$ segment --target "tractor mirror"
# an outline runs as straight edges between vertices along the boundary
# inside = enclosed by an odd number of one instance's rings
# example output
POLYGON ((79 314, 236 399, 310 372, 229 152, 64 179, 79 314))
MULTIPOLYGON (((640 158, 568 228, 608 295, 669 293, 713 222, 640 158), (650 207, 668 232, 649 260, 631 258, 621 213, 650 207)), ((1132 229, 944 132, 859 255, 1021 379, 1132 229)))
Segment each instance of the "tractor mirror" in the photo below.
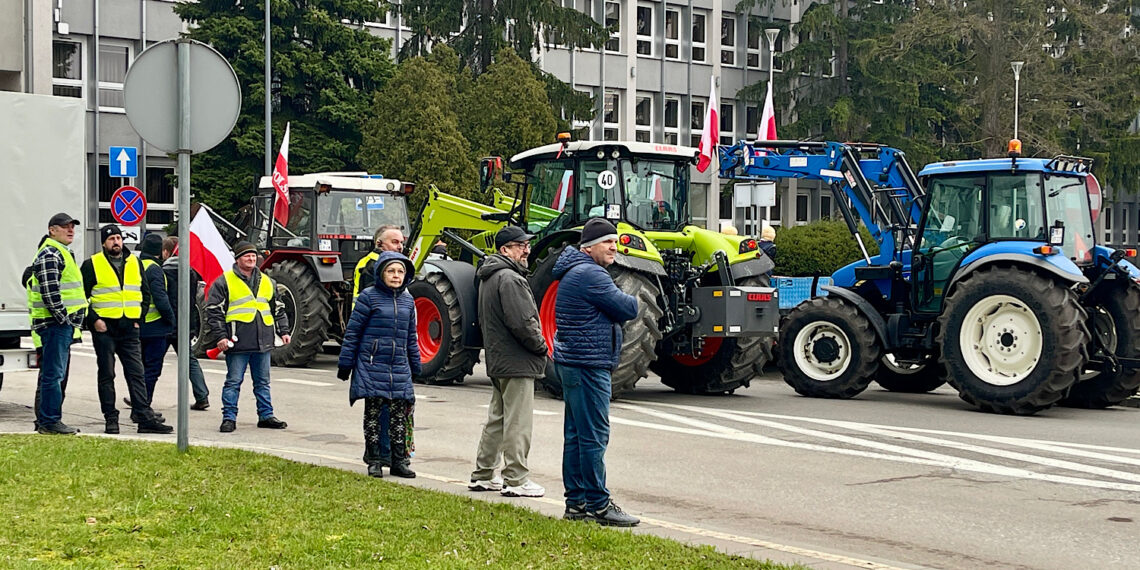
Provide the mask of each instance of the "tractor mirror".
POLYGON ((481 168, 480 189, 483 193, 491 186, 495 179, 503 170, 501 157, 486 157, 481 160, 481 168))

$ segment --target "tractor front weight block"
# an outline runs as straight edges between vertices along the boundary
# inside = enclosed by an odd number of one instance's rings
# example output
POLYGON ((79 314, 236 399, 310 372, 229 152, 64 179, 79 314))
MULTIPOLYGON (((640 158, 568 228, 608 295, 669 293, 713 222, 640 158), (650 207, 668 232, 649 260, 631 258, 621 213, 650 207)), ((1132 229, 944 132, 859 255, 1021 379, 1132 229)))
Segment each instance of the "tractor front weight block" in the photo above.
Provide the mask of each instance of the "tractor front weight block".
POLYGON ((777 289, 769 287, 741 286, 709 286, 693 288, 692 305, 697 311, 698 318, 693 327, 693 336, 706 337, 746 337, 777 333, 780 316, 777 289))

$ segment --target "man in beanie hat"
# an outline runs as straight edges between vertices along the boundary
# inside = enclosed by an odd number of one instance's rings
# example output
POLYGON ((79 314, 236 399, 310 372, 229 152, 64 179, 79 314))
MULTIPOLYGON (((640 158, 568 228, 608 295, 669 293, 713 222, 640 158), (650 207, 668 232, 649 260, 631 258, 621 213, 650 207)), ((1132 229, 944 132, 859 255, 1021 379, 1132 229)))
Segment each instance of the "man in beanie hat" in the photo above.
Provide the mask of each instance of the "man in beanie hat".
POLYGON ((640 520, 624 512, 612 501, 605 485, 604 456, 609 437, 609 404, 611 397, 611 371, 618 365, 622 344, 622 323, 638 316, 637 299, 619 290, 606 268, 616 260, 618 234, 615 226, 603 218, 593 218, 585 223, 578 248, 566 247, 554 265, 553 276, 560 281, 555 307, 556 332, 553 357, 556 372, 561 380, 565 410, 564 426, 563 474, 566 502, 565 519, 588 520, 610 526, 635 526, 640 520))
POLYGON ((532 236, 519 227, 508 225, 496 233, 495 242, 498 252, 484 258, 476 273, 481 283, 478 292, 478 313, 486 349, 486 369, 492 383, 492 394, 487 418, 478 447, 476 463, 468 488, 473 491, 500 491, 505 496, 542 497, 546 489, 529 479, 527 463, 532 433, 534 380, 545 375, 547 360, 547 346, 541 331, 536 304, 525 274, 532 236), (503 461, 502 478, 494 476, 501 456, 503 461))
POLYGON ((219 429, 226 434, 235 430, 240 390, 247 366, 253 381, 253 391, 257 404, 258 428, 283 429, 288 425, 274 416, 270 392, 270 354, 274 347, 275 335, 279 335, 285 345, 290 342, 290 328, 284 305, 277 301, 275 283, 257 267, 257 248, 249 241, 239 241, 233 249, 236 264, 215 280, 209 290, 206 309, 207 323, 214 338, 220 338, 216 347, 226 353, 227 375, 222 393, 223 419, 219 429))
POLYGON ((144 270, 144 278, 151 292, 151 302, 140 329, 140 333, 145 383, 148 403, 152 402, 155 385, 162 372, 164 358, 168 347, 167 337, 175 330, 176 316, 168 294, 169 288, 165 273, 162 268, 162 257, 163 237, 154 233, 148 233, 143 239, 140 250, 140 257, 144 270))
POLYGON ((84 262, 81 269, 84 286, 91 308, 87 318, 87 328, 91 331, 97 359, 97 385, 100 402, 105 421, 105 433, 116 434, 120 432, 114 387, 116 355, 121 362, 130 400, 132 421, 138 423, 138 433, 171 433, 173 428, 165 424, 161 415, 152 410, 146 392, 140 342, 140 324, 151 303, 151 291, 148 283, 143 277, 143 268, 139 259, 124 249, 120 228, 112 224, 101 228, 102 250, 84 262))

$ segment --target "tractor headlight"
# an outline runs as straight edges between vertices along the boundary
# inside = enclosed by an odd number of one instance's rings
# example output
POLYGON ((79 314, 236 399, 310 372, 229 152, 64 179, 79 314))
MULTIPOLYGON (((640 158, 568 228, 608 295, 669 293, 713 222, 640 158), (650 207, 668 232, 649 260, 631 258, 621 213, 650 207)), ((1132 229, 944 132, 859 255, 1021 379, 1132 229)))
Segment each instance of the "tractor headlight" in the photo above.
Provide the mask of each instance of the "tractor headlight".
POLYGON ((630 248, 646 251, 646 247, 643 239, 639 236, 628 234, 622 234, 619 238, 619 244, 627 249, 630 248))

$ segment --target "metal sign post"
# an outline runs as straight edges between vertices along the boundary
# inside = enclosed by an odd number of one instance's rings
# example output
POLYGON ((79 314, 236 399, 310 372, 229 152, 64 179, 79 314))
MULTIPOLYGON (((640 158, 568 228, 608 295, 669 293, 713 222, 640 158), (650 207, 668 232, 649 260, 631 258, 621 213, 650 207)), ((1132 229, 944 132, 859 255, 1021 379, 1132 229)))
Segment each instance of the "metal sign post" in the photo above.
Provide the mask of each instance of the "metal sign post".
POLYGON ((240 110, 240 89, 236 75, 229 63, 208 45, 185 38, 158 43, 141 53, 128 71, 124 87, 125 106, 129 122, 139 135, 150 144, 164 151, 177 154, 179 243, 177 340, 178 378, 177 444, 180 451, 188 450, 189 370, 190 347, 189 314, 191 302, 190 279, 190 207, 190 154, 208 151, 226 138, 235 124, 240 110))

